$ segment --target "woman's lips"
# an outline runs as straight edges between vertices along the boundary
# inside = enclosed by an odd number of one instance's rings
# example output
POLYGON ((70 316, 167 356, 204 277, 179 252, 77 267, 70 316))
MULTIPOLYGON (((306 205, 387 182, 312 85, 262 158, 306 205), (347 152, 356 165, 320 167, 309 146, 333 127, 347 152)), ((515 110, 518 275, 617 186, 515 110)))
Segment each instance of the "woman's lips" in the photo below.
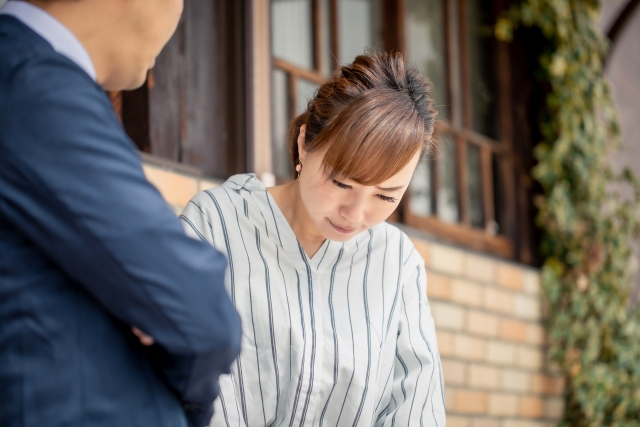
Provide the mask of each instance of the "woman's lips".
POLYGON ((329 221, 334 228, 335 229, 339 232, 344 234, 348 234, 352 233, 355 229, 351 228, 342 227, 333 223, 330 219, 329 221))

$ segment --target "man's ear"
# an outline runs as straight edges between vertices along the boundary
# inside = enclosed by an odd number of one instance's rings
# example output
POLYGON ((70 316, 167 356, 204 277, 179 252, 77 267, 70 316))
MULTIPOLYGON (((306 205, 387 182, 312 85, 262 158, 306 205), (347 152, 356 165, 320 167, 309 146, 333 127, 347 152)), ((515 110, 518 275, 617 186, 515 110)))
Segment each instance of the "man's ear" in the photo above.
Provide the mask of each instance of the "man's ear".
POLYGON ((305 142, 306 128, 306 124, 302 124, 304 125, 301 125, 300 130, 297 141, 299 159, 301 163, 304 163, 304 159, 306 156, 306 151, 304 148, 305 142))

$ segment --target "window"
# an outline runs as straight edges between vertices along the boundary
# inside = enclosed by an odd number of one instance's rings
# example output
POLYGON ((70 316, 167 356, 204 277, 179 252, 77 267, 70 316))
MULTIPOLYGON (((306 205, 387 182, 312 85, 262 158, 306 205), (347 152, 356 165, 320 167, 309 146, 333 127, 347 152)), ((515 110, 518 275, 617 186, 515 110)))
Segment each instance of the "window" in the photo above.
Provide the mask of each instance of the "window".
POLYGON ((437 149, 429 161, 425 162, 417 172, 405 202, 404 221, 408 224, 428 231, 440 237, 478 249, 509 257, 513 256, 513 246, 508 234, 509 208, 500 197, 508 191, 505 180, 509 169, 509 117, 498 113, 507 108, 508 79, 501 74, 509 67, 498 67, 498 61, 506 61, 506 50, 493 38, 493 26, 497 12, 495 2, 488 0, 407 0, 405 12, 405 39, 407 56, 434 85, 433 93, 436 100, 440 121, 434 136, 437 149))
POLYGON ((409 60, 417 64, 420 71, 432 81, 440 119, 434 137, 437 150, 431 159, 420 166, 405 197, 397 219, 449 241, 507 257, 513 257, 513 203, 508 204, 506 194, 513 194, 510 123, 508 111, 508 54, 505 46, 495 41, 492 30, 499 2, 486 0, 271 0, 272 92, 274 173, 283 181, 291 174, 287 136, 290 120, 304 111, 307 101, 338 64, 350 62, 367 47, 405 51, 409 60))
POLYGON ((290 120, 306 111, 307 101, 313 96, 315 91, 331 74, 338 64, 350 62, 367 47, 382 48, 381 0, 271 0, 271 29, 273 65, 272 73, 273 137, 274 171, 279 180, 286 180, 291 174, 287 136, 290 120))
POLYGON ((247 105, 245 46, 244 2, 232 0, 186 1, 182 19, 174 35, 157 59, 156 64, 144 86, 134 91, 110 95, 129 135, 148 160, 164 162, 177 169, 222 178, 245 171, 249 134, 247 130, 251 120, 247 105))

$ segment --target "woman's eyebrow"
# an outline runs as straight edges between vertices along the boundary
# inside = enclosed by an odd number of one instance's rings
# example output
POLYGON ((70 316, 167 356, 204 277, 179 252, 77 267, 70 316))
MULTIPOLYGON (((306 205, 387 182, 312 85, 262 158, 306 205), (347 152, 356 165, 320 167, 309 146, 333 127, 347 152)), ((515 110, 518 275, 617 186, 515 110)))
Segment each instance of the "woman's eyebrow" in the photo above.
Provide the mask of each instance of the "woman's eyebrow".
POLYGON ((390 192, 397 191, 403 188, 404 186, 391 187, 385 188, 377 186, 376 187, 376 188, 383 191, 390 192))

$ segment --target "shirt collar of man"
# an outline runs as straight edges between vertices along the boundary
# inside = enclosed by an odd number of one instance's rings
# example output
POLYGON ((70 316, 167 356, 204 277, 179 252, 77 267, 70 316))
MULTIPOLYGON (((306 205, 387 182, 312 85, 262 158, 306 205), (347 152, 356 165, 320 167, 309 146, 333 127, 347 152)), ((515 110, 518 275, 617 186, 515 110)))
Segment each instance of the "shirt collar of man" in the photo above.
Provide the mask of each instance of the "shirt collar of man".
POLYGON ((96 82, 96 72, 92 61, 88 53, 84 47, 69 29, 42 9, 23 1, 12 0, 0 7, 0 15, 5 14, 15 17, 47 41, 53 48, 58 53, 65 56, 75 63, 81 68, 96 82))

